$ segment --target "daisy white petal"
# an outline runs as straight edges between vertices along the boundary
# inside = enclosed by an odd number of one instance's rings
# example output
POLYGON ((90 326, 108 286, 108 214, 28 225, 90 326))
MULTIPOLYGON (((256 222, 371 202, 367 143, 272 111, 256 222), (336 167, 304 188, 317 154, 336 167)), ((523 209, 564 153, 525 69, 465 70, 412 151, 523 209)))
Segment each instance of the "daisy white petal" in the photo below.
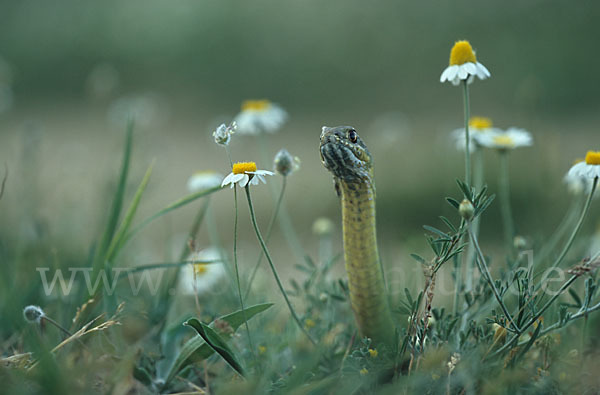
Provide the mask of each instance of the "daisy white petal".
POLYGON ((239 186, 243 188, 244 187, 247 185, 250 180, 250 176, 248 174, 244 174, 242 175, 241 176, 241 181, 239 182, 239 186))
POLYGON ((462 67, 465 71, 471 75, 473 75, 477 73, 477 68, 475 64, 471 62, 469 62, 462 65, 462 67))
POLYGON ((233 179, 234 179, 235 175, 234 173, 230 173, 224 178, 221 184, 221 188, 222 187, 231 183, 233 183, 233 179))
POLYGON ((477 62, 475 54, 469 42, 467 41, 457 41, 451 51, 449 65, 443 72, 440 78, 440 82, 450 81, 453 85, 457 85, 462 81, 470 83, 474 80, 474 76, 476 76, 480 79, 484 79, 490 77, 490 73, 481 63, 477 62))

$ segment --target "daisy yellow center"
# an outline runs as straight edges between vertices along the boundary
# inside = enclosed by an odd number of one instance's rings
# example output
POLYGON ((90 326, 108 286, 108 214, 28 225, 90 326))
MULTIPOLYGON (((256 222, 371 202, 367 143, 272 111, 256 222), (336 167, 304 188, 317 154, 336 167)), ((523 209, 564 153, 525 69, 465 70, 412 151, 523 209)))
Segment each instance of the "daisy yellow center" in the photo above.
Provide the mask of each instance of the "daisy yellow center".
POLYGON ((461 65, 469 62, 476 63, 476 57, 471 46, 469 42, 465 40, 461 41, 457 41, 454 45, 451 51, 449 65, 461 65))
POLYGON ((509 136, 503 135, 499 135, 501 136, 495 136, 493 140, 495 144, 503 146, 510 146, 514 145, 514 143, 513 139, 509 136))
POLYGON ((588 152, 585 159, 586 164, 591 165, 600 165, 600 151, 588 151, 588 152))
POLYGON ((471 117, 469 121, 469 126, 476 129, 487 129, 492 127, 492 123, 491 119, 484 117, 471 117))
POLYGON ((200 276, 206 273, 207 269, 208 271, 207 265, 203 264, 195 264, 194 267, 194 273, 196 276, 200 276))
POLYGON ((243 102, 241 107, 242 111, 263 111, 265 110, 271 106, 271 104, 269 100, 247 100, 243 102))
POLYGON ((257 167, 255 162, 238 162, 233 165, 233 169, 232 170, 233 174, 243 174, 247 172, 253 172, 257 170, 257 167))

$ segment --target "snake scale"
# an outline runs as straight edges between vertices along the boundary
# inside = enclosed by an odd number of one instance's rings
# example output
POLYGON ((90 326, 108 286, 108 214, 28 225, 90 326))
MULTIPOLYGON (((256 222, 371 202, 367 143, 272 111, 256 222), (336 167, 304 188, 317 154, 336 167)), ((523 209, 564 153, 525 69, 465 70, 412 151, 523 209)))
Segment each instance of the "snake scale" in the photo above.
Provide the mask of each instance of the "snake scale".
POLYGON ((372 156, 354 128, 347 126, 323 127, 320 137, 320 151, 322 163, 328 171, 332 173, 336 191, 341 200, 343 229, 343 239, 345 266, 347 272, 351 305, 361 335, 371 338, 374 343, 391 343, 394 335, 394 326, 389 307, 384 279, 377 246, 375 208, 375 188, 373 176, 372 156))

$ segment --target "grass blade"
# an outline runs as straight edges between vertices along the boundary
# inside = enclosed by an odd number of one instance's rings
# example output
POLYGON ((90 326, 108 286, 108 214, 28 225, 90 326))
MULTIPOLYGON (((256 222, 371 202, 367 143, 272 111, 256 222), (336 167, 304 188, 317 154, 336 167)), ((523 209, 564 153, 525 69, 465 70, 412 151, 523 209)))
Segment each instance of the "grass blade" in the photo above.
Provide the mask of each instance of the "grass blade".
POLYGON ((106 255, 106 259, 109 265, 111 265, 113 260, 121 249, 125 242, 125 236, 130 227, 140 202, 142 196, 146 188, 150 178, 154 164, 154 160, 147 170, 136 192, 123 221, 110 244, 106 255))
POLYGON ((124 244, 130 240, 136 234, 151 222, 160 217, 176 209, 186 205, 200 198, 211 194, 221 189, 221 186, 215 186, 215 187, 205 190, 193 193, 186 196, 172 203, 166 207, 149 217, 144 220, 139 224, 124 238, 123 243, 124 244))

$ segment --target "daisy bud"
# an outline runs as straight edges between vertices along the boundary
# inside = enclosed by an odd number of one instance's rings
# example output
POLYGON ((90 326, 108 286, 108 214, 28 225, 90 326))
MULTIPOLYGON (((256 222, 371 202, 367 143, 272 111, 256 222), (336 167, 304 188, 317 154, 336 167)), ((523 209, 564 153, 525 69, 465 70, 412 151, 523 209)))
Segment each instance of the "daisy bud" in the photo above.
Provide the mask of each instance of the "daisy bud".
POLYGON ((474 214, 474 207, 472 203, 467 199, 464 199, 460 204, 458 210, 461 217, 468 221, 472 219, 474 214))
POLYGON ((41 319, 45 316, 45 314, 42 309, 38 306, 31 305, 26 307, 25 307, 23 311, 23 315, 26 321, 30 323, 40 323, 41 319))
POLYGON ((292 157, 290 153, 285 149, 281 149, 276 155, 274 159, 274 170, 283 176, 286 176, 297 170, 299 167, 299 159, 296 157, 292 157))

